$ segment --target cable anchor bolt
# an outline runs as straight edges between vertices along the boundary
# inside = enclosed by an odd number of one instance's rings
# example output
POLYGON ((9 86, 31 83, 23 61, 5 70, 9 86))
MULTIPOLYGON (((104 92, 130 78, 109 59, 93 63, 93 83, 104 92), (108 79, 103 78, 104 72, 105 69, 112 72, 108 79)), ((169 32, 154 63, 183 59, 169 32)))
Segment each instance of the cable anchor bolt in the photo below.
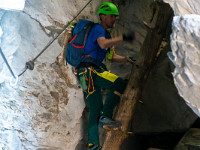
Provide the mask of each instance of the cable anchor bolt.
POLYGON ((28 61, 30 62, 26 62, 26 68, 27 68, 31 70, 35 69, 34 68, 34 61, 28 61))

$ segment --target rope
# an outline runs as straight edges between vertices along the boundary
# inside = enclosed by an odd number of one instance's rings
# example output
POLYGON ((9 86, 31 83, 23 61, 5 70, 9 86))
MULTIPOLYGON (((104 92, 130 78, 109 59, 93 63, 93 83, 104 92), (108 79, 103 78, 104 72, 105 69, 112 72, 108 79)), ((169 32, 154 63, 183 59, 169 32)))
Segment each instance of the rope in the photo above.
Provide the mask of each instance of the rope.
POLYGON ((67 27, 71 25, 70 22, 73 22, 81 13, 91 2, 93 0, 90 0, 78 13, 68 24, 64 26, 63 30, 57 35, 55 35, 57 36, 49 41, 49 42, 37 56, 31 61, 27 62, 25 68, 22 72, 22 73, 19 74, 18 77, 22 75, 22 74, 26 72, 27 69, 33 70, 34 66, 34 63, 37 58, 52 44, 66 29, 67 27))
POLYGON ((9 70, 14 79, 16 79, 16 77, 13 72, 9 64, 8 63, 8 62, 0 46, 0 51, 1 55, 9 70))

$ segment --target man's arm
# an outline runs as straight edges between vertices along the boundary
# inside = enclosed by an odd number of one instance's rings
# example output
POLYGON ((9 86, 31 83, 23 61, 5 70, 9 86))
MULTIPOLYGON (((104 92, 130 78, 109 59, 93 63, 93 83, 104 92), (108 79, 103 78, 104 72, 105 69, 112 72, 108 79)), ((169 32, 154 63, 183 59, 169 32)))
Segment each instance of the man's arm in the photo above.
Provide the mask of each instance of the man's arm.
POLYGON ((128 35, 124 34, 121 36, 116 37, 111 39, 107 39, 104 37, 99 37, 97 40, 98 43, 101 49, 103 49, 111 47, 119 43, 124 40, 124 41, 133 42, 133 40, 137 40, 139 36, 140 35, 136 32, 129 34, 128 35))
POLYGON ((114 52, 112 60, 113 62, 126 63, 128 62, 126 57, 125 56, 121 56, 117 54, 114 52))
POLYGON ((119 43, 123 40, 123 37, 121 36, 117 37, 111 39, 107 39, 104 37, 99 37, 97 40, 98 43, 101 49, 103 49, 111 47, 119 43))

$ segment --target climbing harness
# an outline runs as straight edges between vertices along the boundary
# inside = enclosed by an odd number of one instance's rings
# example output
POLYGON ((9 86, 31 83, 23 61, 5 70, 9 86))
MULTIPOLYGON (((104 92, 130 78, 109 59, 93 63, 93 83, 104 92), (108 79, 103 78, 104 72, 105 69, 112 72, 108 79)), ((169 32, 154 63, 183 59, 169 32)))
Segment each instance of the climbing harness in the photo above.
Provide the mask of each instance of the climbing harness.
POLYGON ((26 72, 27 69, 32 70, 34 69, 34 63, 37 58, 53 43, 66 29, 66 28, 70 26, 74 26, 74 24, 72 23, 81 13, 92 1, 93 0, 90 0, 78 13, 68 24, 64 26, 63 30, 54 37, 56 38, 51 39, 48 43, 43 49, 33 60, 26 62, 25 67, 26 68, 22 71, 23 72, 19 74, 18 77, 22 75, 22 74, 26 72))
POLYGON ((115 81, 118 77, 118 76, 114 74, 109 71, 105 71, 101 73, 100 73, 96 71, 90 67, 88 69, 90 70, 99 76, 109 81, 114 82, 115 82, 115 81))
MULTIPOLYGON (((95 67, 86 67, 88 68, 84 68, 82 72, 79 73, 80 78, 79 76, 81 86, 84 92, 86 92, 87 90, 88 95, 87 93, 86 99, 87 99, 89 95, 93 94, 96 90, 95 89, 93 80, 92 76, 92 72, 101 77, 111 82, 115 82, 115 81, 118 77, 118 76, 114 74, 109 72, 110 71, 105 71, 101 73, 97 72, 94 68, 95 67), (88 74, 88 79, 86 75, 86 73, 87 75, 87 70, 89 71, 88 74), (88 83, 88 84, 86 83, 87 81, 88 83)), ((115 91, 114 93, 119 96, 121 96, 121 94, 119 92, 115 91)))
POLYGON ((87 68, 83 68, 83 71, 79 73, 80 78, 79 76, 81 86, 83 90, 83 92, 86 92, 87 91, 88 95, 87 93, 86 99, 87 99, 89 95, 93 94, 95 92, 93 80, 92 75, 92 71, 94 71, 94 68, 93 67, 89 67, 87 68), (87 79, 86 73, 87 75, 87 70, 89 70, 89 76, 87 79), (87 84, 86 82, 88 82, 88 86, 87 84))

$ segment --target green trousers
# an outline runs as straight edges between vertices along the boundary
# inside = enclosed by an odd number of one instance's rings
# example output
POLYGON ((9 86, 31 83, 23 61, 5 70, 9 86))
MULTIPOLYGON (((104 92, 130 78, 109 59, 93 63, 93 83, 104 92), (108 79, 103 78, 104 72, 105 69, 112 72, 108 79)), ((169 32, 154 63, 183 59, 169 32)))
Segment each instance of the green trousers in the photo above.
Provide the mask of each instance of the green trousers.
POLYGON ((94 70, 90 72, 91 71, 87 68, 82 68, 78 69, 78 80, 79 78, 79 81, 81 76, 85 76, 87 86, 90 85, 90 89, 88 93, 88 89, 84 91, 84 93, 87 98, 86 99, 89 109, 88 131, 88 143, 93 143, 91 144, 99 145, 98 121, 101 115, 105 117, 112 118, 113 114, 114 107, 119 103, 120 99, 120 98, 119 94, 123 94, 124 91, 126 86, 126 82, 122 79, 113 74, 101 69, 94 69, 94 70), (109 92, 106 99, 104 104, 103 105, 102 96, 102 88, 105 89, 109 90, 109 92), (105 75, 101 76, 102 72, 105 75), (93 80, 93 85, 92 83, 93 80))

